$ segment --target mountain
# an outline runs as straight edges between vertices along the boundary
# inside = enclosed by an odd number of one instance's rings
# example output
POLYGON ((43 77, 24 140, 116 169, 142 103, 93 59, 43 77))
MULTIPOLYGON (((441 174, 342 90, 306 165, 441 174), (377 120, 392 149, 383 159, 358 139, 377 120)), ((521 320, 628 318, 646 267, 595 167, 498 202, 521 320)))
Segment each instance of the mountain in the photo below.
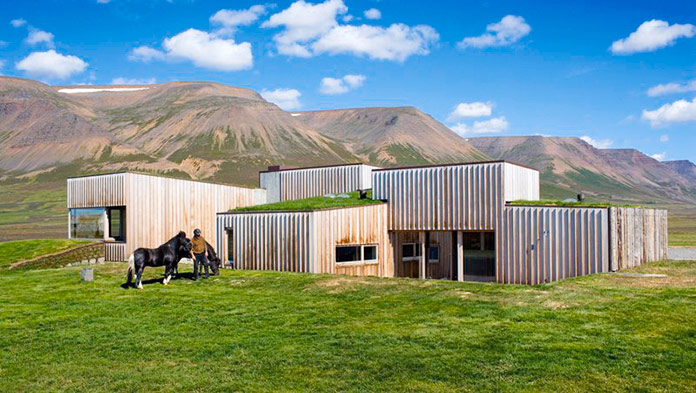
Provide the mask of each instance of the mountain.
POLYGON ((663 161, 662 163, 686 178, 691 179, 691 181, 696 182, 696 165, 688 160, 676 160, 674 161, 663 161))
POLYGON ((569 137, 516 136, 512 137, 484 137, 467 139, 471 144, 488 155, 497 159, 504 159, 538 168, 541 173, 543 197, 563 198, 570 197, 581 192, 596 200, 613 200, 619 202, 647 202, 664 203, 669 202, 692 203, 696 200, 696 182, 676 171, 671 167, 633 149, 597 149, 579 138, 569 137))
POLYGON ((294 113, 298 119, 326 136, 341 142, 352 152, 366 161, 383 166, 479 161, 490 159, 447 127, 430 116, 412 107, 396 107, 394 108, 362 108, 300 112, 294 113))
POLYGON ((236 183, 254 184, 259 170, 270 164, 279 163, 301 166, 356 161, 357 157, 341 145, 321 134, 273 104, 266 101, 256 92, 209 82, 179 82, 142 86, 66 86, 52 87, 36 82, 13 78, 0 78, 0 169, 7 172, 22 173, 79 161, 84 161, 86 171, 122 169, 126 168, 170 173, 184 177, 203 178, 236 183))

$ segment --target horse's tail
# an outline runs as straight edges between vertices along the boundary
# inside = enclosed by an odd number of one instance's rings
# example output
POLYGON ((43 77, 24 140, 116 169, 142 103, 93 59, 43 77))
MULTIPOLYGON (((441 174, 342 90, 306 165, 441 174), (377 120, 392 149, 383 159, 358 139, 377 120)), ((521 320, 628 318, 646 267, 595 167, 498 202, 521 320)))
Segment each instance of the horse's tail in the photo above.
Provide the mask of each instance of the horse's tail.
POLYGON ((127 273, 127 284, 130 285, 133 278, 134 266, 134 254, 131 254, 128 261, 129 263, 129 265, 127 273))

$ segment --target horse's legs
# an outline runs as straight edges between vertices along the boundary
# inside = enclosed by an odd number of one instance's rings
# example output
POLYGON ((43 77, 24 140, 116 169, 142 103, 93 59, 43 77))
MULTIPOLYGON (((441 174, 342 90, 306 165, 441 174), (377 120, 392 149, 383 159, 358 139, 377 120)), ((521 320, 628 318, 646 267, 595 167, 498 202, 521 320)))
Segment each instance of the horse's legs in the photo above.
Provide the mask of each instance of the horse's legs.
POLYGON ((135 285, 136 283, 136 288, 141 289, 143 289, 142 282, 142 275, 144 270, 144 266, 138 266, 136 269, 136 278, 135 285))
POLYGON ((173 267, 169 265, 168 264, 165 268, 165 277, 163 280, 163 285, 167 285, 168 283, 171 279, 173 267))

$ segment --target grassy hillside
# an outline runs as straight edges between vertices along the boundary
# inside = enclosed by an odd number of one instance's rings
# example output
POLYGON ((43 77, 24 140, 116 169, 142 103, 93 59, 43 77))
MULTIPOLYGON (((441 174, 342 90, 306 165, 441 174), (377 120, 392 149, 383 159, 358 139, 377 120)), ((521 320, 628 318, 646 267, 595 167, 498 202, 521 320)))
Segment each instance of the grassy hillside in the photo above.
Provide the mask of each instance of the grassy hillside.
POLYGON ((4 290, 0 292, 0 370, 2 389, 15 392, 52 391, 249 391, 388 391, 469 392, 696 391, 696 315, 692 301, 696 293, 696 262, 650 264, 637 271, 667 273, 668 278, 635 278, 606 274, 537 287, 397 279, 385 279, 225 270, 220 277, 194 282, 183 278, 164 286, 159 283, 163 271, 147 270, 145 290, 121 289, 126 266, 121 263, 97 266, 94 283, 79 282, 79 268, 0 272, 4 290))
POLYGON ((0 269, 8 267, 14 263, 20 261, 31 259, 39 256, 46 255, 66 250, 79 245, 88 244, 88 241, 81 241, 54 239, 36 239, 32 240, 24 240, 5 242, 0 243, 0 253, 3 257, 0 260, 0 269))

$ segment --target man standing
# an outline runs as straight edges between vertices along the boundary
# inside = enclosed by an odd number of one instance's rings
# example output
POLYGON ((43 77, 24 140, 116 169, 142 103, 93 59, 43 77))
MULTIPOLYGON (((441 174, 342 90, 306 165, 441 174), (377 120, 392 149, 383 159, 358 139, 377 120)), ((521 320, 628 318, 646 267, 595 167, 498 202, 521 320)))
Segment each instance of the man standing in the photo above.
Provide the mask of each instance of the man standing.
POLYGON ((207 252, 206 241, 201 235, 201 229, 194 229, 194 236, 191 240, 192 246, 191 252, 194 265, 194 280, 197 280, 199 275, 199 270, 202 272, 203 267, 205 267, 206 279, 209 275, 207 259, 207 252))

